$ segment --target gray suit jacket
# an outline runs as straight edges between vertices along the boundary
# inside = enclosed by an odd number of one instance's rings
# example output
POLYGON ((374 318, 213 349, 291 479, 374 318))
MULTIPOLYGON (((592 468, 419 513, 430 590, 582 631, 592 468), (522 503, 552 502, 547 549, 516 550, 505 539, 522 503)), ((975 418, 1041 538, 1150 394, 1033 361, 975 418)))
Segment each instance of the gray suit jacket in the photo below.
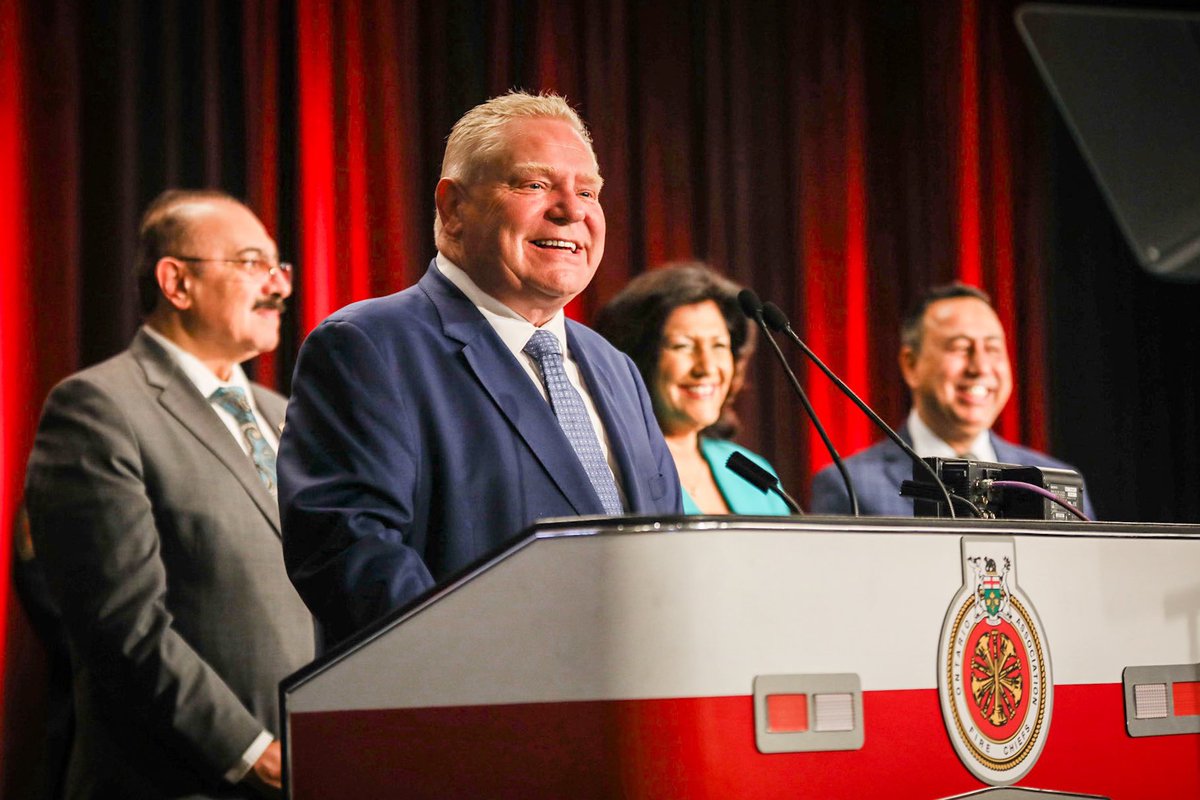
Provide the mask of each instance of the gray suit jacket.
MULTIPOLYGON (((913 500, 899 496, 900 483, 913 476, 913 464, 906 454, 888 438, 844 460, 859 501, 860 514, 867 516, 913 516, 913 500)), ((851 508, 848 494, 836 466, 831 464, 819 471, 813 478, 810 512, 816 514, 851 514, 851 508)), ((1009 442, 991 432, 990 436, 999 462, 1015 464, 1073 469, 1070 465, 1038 451, 1009 442)), ((1094 509, 1085 489, 1083 510, 1089 518, 1096 519, 1094 509)), ((911 446, 911 437, 906 424, 897 430, 903 440, 911 446)))
MULTIPOLYGON (((140 331, 126 352, 64 380, 47 399, 28 467, 26 493, 35 547, 62 608, 74 671, 77 723, 67 783, 67 798, 188 798, 249 796, 247 789, 222 780, 263 728, 278 735, 278 682, 313 659, 313 622, 285 573, 277 505, 261 483, 252 464, 211 407, 160 346, 140 331)), ((278 429, 286 402, 277 394, 255 386, 255 399, 264 416, 278 429)))

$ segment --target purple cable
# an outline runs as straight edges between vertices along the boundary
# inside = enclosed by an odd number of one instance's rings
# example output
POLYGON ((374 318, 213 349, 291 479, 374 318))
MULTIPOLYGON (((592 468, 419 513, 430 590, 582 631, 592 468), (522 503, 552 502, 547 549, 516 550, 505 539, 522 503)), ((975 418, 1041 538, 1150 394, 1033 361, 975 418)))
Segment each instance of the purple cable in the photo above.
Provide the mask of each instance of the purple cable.
POLYGON ((997 480, 990 484, 995 487, 1013 489, 1032 492, 1041 495, 1066 509, 1082 521, 1091 521, 1083 512, 1045 488, 1021 481, 997 480))

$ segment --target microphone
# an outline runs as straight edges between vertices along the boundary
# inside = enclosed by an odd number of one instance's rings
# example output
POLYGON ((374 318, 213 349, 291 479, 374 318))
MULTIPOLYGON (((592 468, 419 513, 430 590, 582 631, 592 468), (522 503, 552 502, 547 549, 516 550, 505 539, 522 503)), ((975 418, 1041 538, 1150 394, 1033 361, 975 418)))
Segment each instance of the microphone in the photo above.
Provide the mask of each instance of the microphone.
POLYGON ((811 403, 781 349, 768 328, 764 319, 765 307, 753 290, 747 288, 739 291, 738 300, 744 313, 756 322, 775 353, 785 372, 793 389, 799 398, 805 411, 819 434, 827 450, 831 455, 841 474, 849 496, 853 515, 859 516, 858 500, 848 472, 819 419, 811 403))
POLYGON ((798 515, 803 513, 798 504, 779 484, 778 478, 752 461, 740 452, 734 451, 727 460, 726 467, 760 490, 765 494, 773 490, 785 503, 793 513, 798 515))
POLYGON ((795 332, 786 316, 775 304, 768 302, 762 308, 762 322, 776 331, 786 334, 819 369, 845 394, 915 463, 926 471, 940 490, 952 518, 956 516, 950 492, 932 467, 915 453, 907 443, 818 358, 795 332))
POLYGON ((745 315, 751 319, 761 323, 763 321, 764 305, 753 290, 748 288, 743 288, 738 294, 737 299, 745 315))

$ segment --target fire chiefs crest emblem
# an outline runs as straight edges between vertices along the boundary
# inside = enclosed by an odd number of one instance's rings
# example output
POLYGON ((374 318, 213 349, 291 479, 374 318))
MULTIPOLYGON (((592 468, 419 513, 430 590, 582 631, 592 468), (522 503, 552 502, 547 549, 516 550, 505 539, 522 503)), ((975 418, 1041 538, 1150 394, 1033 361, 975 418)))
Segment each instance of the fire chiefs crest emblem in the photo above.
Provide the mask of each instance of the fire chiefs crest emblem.
POLYGON ((1049 654, 1043 629, 1031 602, 1018 587, 1014 539, 1006 537, 962 538, 963 585, 948 609, 939 645, 939 697, 948 734, 963 764, 982 781, 996 786, 1010 785, 1025 775, 1038 758, 1047 737, 1051 715, 1053 687, 1049 654))

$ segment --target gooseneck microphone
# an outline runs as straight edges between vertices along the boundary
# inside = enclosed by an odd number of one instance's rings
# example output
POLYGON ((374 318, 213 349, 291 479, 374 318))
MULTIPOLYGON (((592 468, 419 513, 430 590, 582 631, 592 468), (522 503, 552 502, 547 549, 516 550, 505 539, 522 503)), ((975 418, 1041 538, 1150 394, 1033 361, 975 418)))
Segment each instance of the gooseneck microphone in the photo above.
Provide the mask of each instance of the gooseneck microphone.
POLYGON ((926 471, 940 490, 952 518, 956 516, 951 495, 944 483, 930 465, 917 455, 915 451, 835 374, 825 365, 795 332, 786 316, 775 304, 768 302, 762 308, 762 321, 772 329, 788 336, 817 367, 845 394, 915 463, 926 471))
POLYGON ((774 491, 780 497, 793 513, 798 515, 803 513, 798 504, 779 484, 778 478, 770 472, 752 461, 740 452, 734 451, 727 460, 726 467, 760 490, 765 494, 774 491))
POLYGON ((764 306, 752 289, 744 289, 739 292, 738 299, 744 313, 757 324, 770 344, 785 372, 793 389, 799 398, 804 409, 816 429, 842 475, 850 500, 852 512, 855 517, 859 516, 858 500, 847 469, 828 436, 811 403, 781 349, 768 328, 764 318, 764 306))

